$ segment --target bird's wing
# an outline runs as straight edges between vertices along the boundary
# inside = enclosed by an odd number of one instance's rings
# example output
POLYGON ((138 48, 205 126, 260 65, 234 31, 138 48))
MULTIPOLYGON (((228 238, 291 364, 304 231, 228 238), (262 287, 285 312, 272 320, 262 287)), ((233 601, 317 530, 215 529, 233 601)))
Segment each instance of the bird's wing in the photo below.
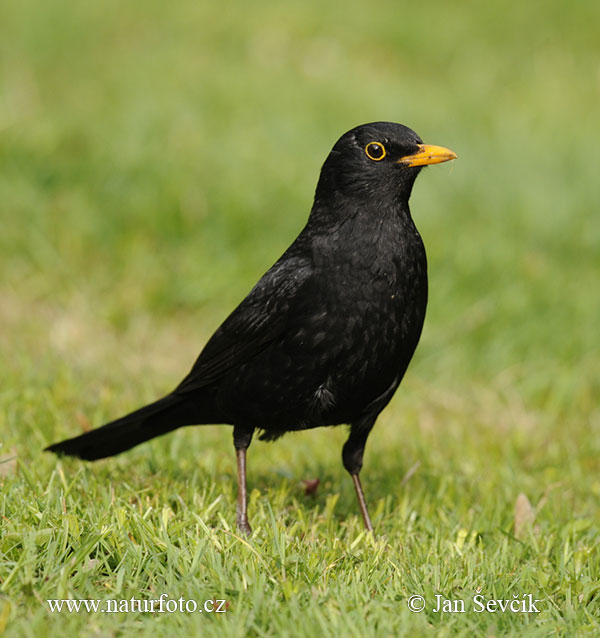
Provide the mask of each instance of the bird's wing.
POLYGON ((309 260, 298 257, 288 257, 284 255, 258 282, 248 295, 215 332, 203 349, 190 372, 175 390, 175 393, 187 393, 210 385, 216 382, 230 371, 251 360, 271 344, 277 341, 285 331, 286 327, 296 305, 299 291, 306 286, 311 277, 312 269, 309 260))

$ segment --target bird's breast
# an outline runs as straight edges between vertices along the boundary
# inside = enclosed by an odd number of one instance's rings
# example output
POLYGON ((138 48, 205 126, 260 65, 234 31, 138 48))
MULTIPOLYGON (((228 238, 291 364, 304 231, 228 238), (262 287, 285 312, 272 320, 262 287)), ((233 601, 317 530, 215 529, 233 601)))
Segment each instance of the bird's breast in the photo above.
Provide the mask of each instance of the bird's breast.
POLYGON ((402 250, 383 253, 371 253, 369 261, 364 254, 346 253, 345 258, 332 260, 324 266, 324 274, 316 279, 321 283, 319 291, 315 290, 313 312, 305 319, 295 335, 295 346, 299 353, 304 351, 312 361, 318 362, 318 386, 315 392, 318 399, 327 390, 327 413, 334 418, 345 421, 400 381, 417 345, 423 325, 427 300, 427 278, 425 253, 419 238, 414 246, 403 245, 402 250))

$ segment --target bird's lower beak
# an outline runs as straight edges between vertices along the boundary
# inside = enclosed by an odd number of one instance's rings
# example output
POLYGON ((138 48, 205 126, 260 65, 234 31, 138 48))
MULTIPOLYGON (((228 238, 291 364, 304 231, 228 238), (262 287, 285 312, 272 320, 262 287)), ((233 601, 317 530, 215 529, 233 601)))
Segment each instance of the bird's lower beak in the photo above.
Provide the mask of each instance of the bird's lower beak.
POLYGON ((403 157, 398 160, 398 163, 411 167, 442 163, 457 158, 457 154, 449 149, 440 146, 424 144, 420 144, 418 152, 403 157))

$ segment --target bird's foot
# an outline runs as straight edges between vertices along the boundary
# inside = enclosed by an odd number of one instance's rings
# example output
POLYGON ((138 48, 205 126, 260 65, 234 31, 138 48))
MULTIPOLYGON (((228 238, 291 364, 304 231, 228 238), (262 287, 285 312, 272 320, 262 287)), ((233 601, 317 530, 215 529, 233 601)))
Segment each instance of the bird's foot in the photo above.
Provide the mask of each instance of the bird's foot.
POLYGON ((250 537, 252 534, 252 530, 247 517, 237 517, 237 526, 240 532, 247 537, 250 537))

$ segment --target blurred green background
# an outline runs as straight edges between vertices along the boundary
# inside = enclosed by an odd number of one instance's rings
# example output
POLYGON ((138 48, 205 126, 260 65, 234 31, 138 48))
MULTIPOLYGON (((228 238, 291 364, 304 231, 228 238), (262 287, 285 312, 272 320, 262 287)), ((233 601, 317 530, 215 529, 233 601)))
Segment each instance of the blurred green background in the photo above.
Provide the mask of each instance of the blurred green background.
POLYGON ((168 9, 160 2, 88 4, 26 1, 2 5, 1 198, 2 213, 1 254, 3 339, 8 361, 35 362, 36 372, 59 365, 87 376, 86 361, 94 365, 89 381, 115 383, 122 366, 104 366, 104 338, 118 340, 125 364, 133 348, 152 371, 151 382, 168 388, 192 361, 192 353, 173 362, 171 370, 152 365, 153 356, 166 356, 154 339, 170 338, 195 354, 204 338, 293 239, 306 219, 321 163, 338 135, 359 123, 383 119, 404 122, 430 142, 455 148, 461 159, 452 166, 428 170, 419 180, 412 202, 414 216, 428 246, 432 290, 425 334, 413 373, 439 382, 477 380, 491 386, 507 376, 518 394, 567 413, 591 401, 598 342, 598 163, 594 150, 600 136, 597 105, 600 79, 595 23, 600 14, 596 3, 492 3, 483 8, 476 1, 450 7, 445 2, 352 4, 346 7, 273 2, 214 4, 187 2, 168 9), (149 321, 147 342, 131 327, 149 321))
MULTIPOLYGON (((372 501, 395 491, 404 472, 418 460, 424 481, 459 474, 478 499, 499 499, 503 524, 509 527, 516 493, 525 490, 533 501, 558 481, 567 485, 547 512, 562 522, 597 513, 600 436, 600 315, 599 44, 599 2, 395 2, 298 3, 269 1, 214 3, 185 0, 169 5, 157 1, 78 3, 65 0, 10 0, 0 4, 0 300, 1 456, 13 456, 48 477, 56 462, 40 452, 44 445, 116 416, 171 389, 188 370, 207 337, 293 239, 308 215, 320 166, 336 139, 350 127, 369 121, 392 119, 414 128, 426 142, 455 149, 460 160, 422 172, 411 199, 413 215, 427 246, 430 271, 430 301, 422 340, 404 383, 375 429, 367 448, 364 476, 372 501)), ((341 429, 290 437, 273 446, 257 443, 248 462, 262 478, 261 490, 277 489, 279 477, 329 473, 329 491, 343 490, 343 518, 354 514, 353 494, 338 457, 345 434, 341 429)), ((183 431, 110 462, 115 469, 146 461, 150 449, 184 473, 195 466, 233 478, 228 429, 183 431)))

